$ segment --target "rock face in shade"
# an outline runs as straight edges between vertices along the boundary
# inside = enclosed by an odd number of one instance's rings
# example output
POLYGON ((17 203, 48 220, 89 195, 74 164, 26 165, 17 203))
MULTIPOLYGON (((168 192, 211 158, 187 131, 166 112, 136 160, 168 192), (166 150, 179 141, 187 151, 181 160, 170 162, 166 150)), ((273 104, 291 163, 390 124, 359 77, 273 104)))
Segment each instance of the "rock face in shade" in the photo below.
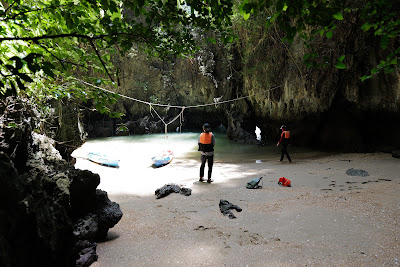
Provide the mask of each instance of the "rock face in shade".
MULTIPOLYGON (((279 41, 282 37, 276 31, 268 32, 262 24, 257 27, 237 26, 239 38, 229 51, 223 46, 209 44, 191 58, 171 59, 169 63, 149 58, 139 52, 121 59, 121 72, 124 74, 117 92, 137 99, 164 104, 187 106, 214 103, 218 98, 222 101, 246 97, 240 100, 227 103, 202 107, 185 109, 184 116, 183 129, 201 131, 202 124, 207 121, 215 129, 222 124, 227 128, 226 134, 233 140, 250 143, 256 139, 254 132, 256 125, 261 129, 262 140, 267 143, 275 144, 279 138, 279 127, 283 124, 287 125, 292 134, 292 143, 296 145, 338 149, 342 151, 372 151, 378 146, 387 146, 400 147, 400 95, 400 75, 398 71, 387 74, 381 73, 363 82, 359 78, 369 73, 381 60, 386 59, 388 51, 396 45, 390 42, 385 52, 380 47, 380 39, 361 30, 361 24, 356 15, 349 15, 335 30, 334 36, 328 39, 323 36, 314 40, 319 55, 325 55, 328 65, 323 68, 308 68, 303 62, 304 55, 312 53, 304 45, 299 37, 291 44, 284 44, 279 41), (341 55, 345 56, 346 69, 337 69, 334 64, 341 55)), ((108 119, 101 115, 85 114, 85 124, 90 136, 96 136, 102 124, 112 136, 120 123, 127 123, 130 134, 164 132, 164 125, 154 111, 148 111, 150 106, 127 99, 120 99, 113 109, 127 114, 122 120, 108 119)), ((179 114, 180 109, 154 107, 166 123, 179 114)), ((175 130, 181 124, 178 120, 168 126, 170 132, 175 130)))
POLYGON ((36 128, 36 115, 33 109, 23 101, 10 98, 0 105, 2 126, 0 130, 1 139, 0 144, 0 266, 88 266, 97 259, 96 250, 96 241, 104 240, 109 228, 113 227, 121 218, 122 214, 118 204, 109 200, 106 192, 96 189, 100 181, 99 176, 88 171, 78 170, 64 160, 54 147, 54 141, 45 136, 32 131, 36 128), (90 235, 77 234, 80 225, 83 220, 91 220, 93 227, 90 235), (5 123, 15 122, 19 127, 4 127, 5 123))

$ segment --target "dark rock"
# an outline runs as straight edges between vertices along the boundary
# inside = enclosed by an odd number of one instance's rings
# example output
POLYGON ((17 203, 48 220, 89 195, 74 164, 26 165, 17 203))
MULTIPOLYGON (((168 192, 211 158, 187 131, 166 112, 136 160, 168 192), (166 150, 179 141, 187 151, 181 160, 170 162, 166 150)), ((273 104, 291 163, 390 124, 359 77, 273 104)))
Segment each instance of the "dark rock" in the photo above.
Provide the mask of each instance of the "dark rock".
POLYGON ((156 197, 156 199, 159 199, 169 195, 169 194, 174 193, 179 193, 180 191, 181 190, 179 186, 175 184, 167 184, 162 187, 157 189, 156 189, 155 193, 156 197))
POLYGON ((369 173, 367 171, 359 169, 355 169, 351 168, 346 171, 346 174, 350 176, 360 176, 364 177, 369 176, 369 173))
POLYGON ((86 267, 90 266, 93 262, 97 261, 98 257, 96 253, 96 251, 97 243, 84 240, 85 241, 80 241, 76 242, 74 249, 75 255, 77 255, 77 258, 75 262, 75 266, 78 267, 86 267))
POLYGON ((86 240, 95 241, 98 230, 98 219, 96 215, 92 214, 89 214, 83 218, 78 219, 74 224, 74 228, 73 233, 77 241, 78 240, 86 240))
POLYGON ((78 217, 86 213, 90 212, 96 204, 97 199, 96 194, 96 189, 100 182, 100 178, 98 174, 95 174, 87 170, 70 170, 69 176, 72 181, 70 187, 71 201, 71 205, 73 212, 73 216, 78 217))
POLYGON ((7 161, 7 156, 0 152, 0 170, 2 170, 0 177, 0 194, 1 198, 0 211, 0 266, 68 266, 72 254, 71 249, 73 244, 72 235, 72 222, 69 216, 70 210, 68 198, 68 194, 62 190, 58 190, 57 182, 59 177, 51 177, 42 172, 35 171, 34 173, 19 175, 12 165, 11 161, 7 161))
POLYGON ((74 228, 74 235, 77 240, 102 241, 106 239, 108 231, 111 228, 121 219, 123 215, 119 207, 119 204, 110 201, 107 195, 107 192, 100 190, 96 190, 96 205, 91 208, 91 212, 84 217, 79 218, 75 221, 74 228))
POLYGON ((229 116, 229 122, 228 127, 226 131, 227 136, 231 139, 240 143, 249 144, 261 144, 259 143, 261 142, 256 139, 256 135, 250 133, 243 128, 239 120, 243 119, 242 116, 244 115, 237 115, 241 118, 236 118, 237 113, 230 113, 229 116))
POLYGON ((96 238, 97 241, 102 241, 106 239, 108 230, 113 227, 119 222, 123 215, 122 211, 121 211, 118 203, 110 201, 108 197, 107 192, 102 190, 96 189, 96 208, 94 212, 96 214, 98 221, 98 232, 96 238))
POLYGON ((392 153, 392 157, 399 158, 400 158, 400 150, 393 150, 392 153))
POLYGON ((99 183, 99 176, 88 171, 77 170, 64 160, 54 146, 54 141, 46 136, 32 131, 35 127, 36 114, 32 111, 27 103, 20 100, 10 98, 0 103, 0 110, 2 114, 0 118, 0 185, 0 266, 75 266, 88 266, 97 259, 95 240, 102 240, 106 237, 108 229, 114 226, 123 216, 118 204, 109 200, 106 192, 96 189, 99 183), (10 122, 15 123, 16 127, 3 127, 3 122, 10 122), (89 245, 83 247, 78 244, 86 237, 89 245), (88 228, 85 233, 82 228, 88 228))
POLYGON ((46 120, 47 122, 44 126, 47 136, 57 141, 56 142, 55 147, 59 152, 63 159, 67 160, 69 162, 72 160, 71 153, 81 145, 87 139, 87 134, 84 129, 84 125, 81 121, 82 113, 78 101, 71 101, 71 99, 65 98, 61 100, 52 99, 49 103, 53 108, 53 116, 51 116, 46 120))

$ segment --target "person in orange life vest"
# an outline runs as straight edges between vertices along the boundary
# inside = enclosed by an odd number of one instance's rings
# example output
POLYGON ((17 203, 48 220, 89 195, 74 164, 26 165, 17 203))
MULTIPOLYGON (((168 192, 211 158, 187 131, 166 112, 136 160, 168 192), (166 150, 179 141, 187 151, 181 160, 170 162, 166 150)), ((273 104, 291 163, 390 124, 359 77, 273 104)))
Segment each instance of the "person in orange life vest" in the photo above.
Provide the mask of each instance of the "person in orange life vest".
POLYGON ((200 177, 199 181, 205 181, 204 176, 204 172, 206 161, 208 162, 208 177, 207 182, 210 183, 214 181, 211 179, 213 163, 214 156, 214 152, 215 138, 208 123, 203 124, 203 133, 201 133, 198 140, 198 144, 199 148, 198 151, 201 151, 201 160, 200 173, 200 177))
POLYGON ((282 125, 280 129, 282 130, 281 138, 280 139, 276 146, 282 145, 282 151, 280 161, 282 161, 284 157, 284 155, 286 155, 290 163, 291 161, 291 159, 288 153, 287 149, 288 143, 289 145, 290 135, 290 131, 288 131, 286 126, 284 125, 282 125))

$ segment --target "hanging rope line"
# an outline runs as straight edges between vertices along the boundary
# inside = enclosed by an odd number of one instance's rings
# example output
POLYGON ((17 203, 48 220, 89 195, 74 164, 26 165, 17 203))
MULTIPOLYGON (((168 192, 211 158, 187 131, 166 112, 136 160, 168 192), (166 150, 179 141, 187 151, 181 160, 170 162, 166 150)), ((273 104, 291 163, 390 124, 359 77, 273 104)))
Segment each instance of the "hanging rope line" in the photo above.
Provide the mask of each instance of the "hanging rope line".
MULTIPOLYGON (((223 101, 219 101, 214 103, 186 106, 182 106, 165 104, 161 104, 149 102, 134 98, 117 93, 116 93, 112 91, 86 82, 73 77, 72 78, 82 83, 101 90, 110 93, 117 95, 124 98, 129 99, 134 101, 152 106, 156 106, 174 108, 181 108, 179 109, 186 108, 194 108, 203 107, 222 104, 232 102, 251 97, 252 96, 256 95, 257 94, 247 95, 249 96, 237 97, 238 98, 223 101)), ((280 85, 275 87, 264 90, 264 92, 269 91, 275 90, 283 86, 284 85, 280 85)))
MULTIPOLYGON (((152 109, 159 119, 163 122, 165 130, 165 136, 167 133, 167 126, 172 123, 180 117, 180 131, 181 133, 182 123, 184 121, 183 114, 184 110, 189 108, 193 108, 204 107, 214 105, 216 106, 220 104, 228 103, 248 98, 257 94, 240 97, 233 99, 222 101, 218 101, 221 97, 216 101, 214 103, 194 105, 188 106, 182 106, 165 104, 161 104, 153 103, 134 98, 120 94, 104 88, 97 86, 81 80, 74 77, 70 77, 81 83, 98 89, 115 95, 141 103, 145 104, 150 106, 150 113, 152 116, 152 109), (156 111, 153 106, 165 107, 170 108, 178 108, 182 111, 173 119, 170 122, 166 123, 162 117, 156 111)), ((264 90, 264 92, 275 90, 283 86, 283 84, 278 86, 264 90)))
POLYGON ((170 122, 166 123, 163 119, 152 106, 153 105, 150 105, 150 109, 153 110, 160 120, 163 122, 165 130, 165 134, 167 134, 167 126, 172 123, 179 118, 180 118, 180 126, 182 126, 182 122, 183 114, 185 107, 182 107, 182 109, 180 113, 173 119, 170 122))

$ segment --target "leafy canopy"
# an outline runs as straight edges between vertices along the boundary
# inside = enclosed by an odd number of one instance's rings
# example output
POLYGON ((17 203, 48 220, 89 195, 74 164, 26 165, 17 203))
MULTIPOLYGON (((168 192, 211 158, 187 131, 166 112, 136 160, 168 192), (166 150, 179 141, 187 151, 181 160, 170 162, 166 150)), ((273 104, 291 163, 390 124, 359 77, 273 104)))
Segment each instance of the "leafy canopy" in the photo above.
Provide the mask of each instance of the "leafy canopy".
MULTIPOLYGON (((225 44, 232 41, 233 37, 229 29, 232 22, 234 0, 31 0, 2 0, 0 4, 0 95, 21 94, 46 97, 50 94, 58 96, 77 96, 83 99, 94 97, 97 101, 97 105, 100 109, 109 95, 86 90, 77 82, 68 77, 79 76, 98 85, 102 83, 118 84, 118 68, 114 67, 113 57, 118 53, 122 55, 133 49, 145 49, 151 54, 165 59, 170 55, 189 54, 199 47, 194 38, 198 32, 193 29, 219 32, 225 44)), ((380 37, 382 50, 388 50, 388 57, 361 79, 366 79, 381 71, 390 72, 399 67, 400 47, 399 43, 400 19, 398 0, 240 0, 239 11, 245 19, 262 10, 268 10, 269 16, 265 18, 266 28, 276 23, 286 34, 286 38, 290 43, 297 34, 309 45, 316 36, 334 37, 334 32, 340 22, 346 19, 346 13, 356 12, 364 23, 361 29, 380 37)), ((317 52, 304 57, 306 64, 311 66, 314 59, 318 57, 317 52)), ((344 54, 336 61, 336 67, 340 69, 346 68, 344 54)), ((216 42, 209 38, 208 42, 216 42)))
MULTIPOLYGON (((232 0, 125 0, 2 0, 0 4, 0 92, 4 95, 10 94, 47 95, 68 96, 72 93, 85 99, 89 97, 106 98, 102 94, 95 96, 79 87, 75 81, 67 78, 78 75, 99 85, 106 80, 115 85, 118 79, 118 69, 113 68, 113 55, 118 53, 122 55, 132 49, 145 49, 153 55, 163 58, 173 55, 193 52, 197 48, 193 29, 199 28, 205 31, 219 31, 224 42, 229 42, 233 38, 227 27, 231 24, 232 0)), ((99 107, 103 104, 100 100, 99 107)))

